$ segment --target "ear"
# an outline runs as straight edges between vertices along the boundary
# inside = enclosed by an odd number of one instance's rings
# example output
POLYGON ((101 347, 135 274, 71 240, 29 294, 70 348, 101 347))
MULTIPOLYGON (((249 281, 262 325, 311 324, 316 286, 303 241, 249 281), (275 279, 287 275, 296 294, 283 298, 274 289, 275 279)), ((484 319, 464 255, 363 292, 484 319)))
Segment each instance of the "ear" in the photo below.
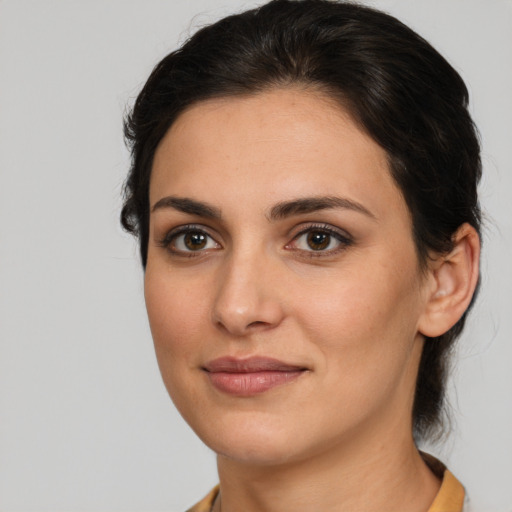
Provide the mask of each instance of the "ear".
POLYGON ((419 332, 428 337, 436 337, 442 335, 454 326, 468 308, 474 293, 478 281, 479 273, 480 239, 474 227, 466 223, 458 229, 453 238, 454 248, 449 254, 436 256, 429 263, 427 293, 425 309, 420 317, 418 328, 419 332))

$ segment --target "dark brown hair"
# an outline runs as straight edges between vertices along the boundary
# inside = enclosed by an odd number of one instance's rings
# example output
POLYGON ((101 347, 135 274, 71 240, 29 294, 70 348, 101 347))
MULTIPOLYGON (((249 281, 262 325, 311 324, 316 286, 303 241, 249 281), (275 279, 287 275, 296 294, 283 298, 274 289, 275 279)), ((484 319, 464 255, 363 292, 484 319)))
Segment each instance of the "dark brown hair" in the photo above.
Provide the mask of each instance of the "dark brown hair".
MULTIPOLYGON (((424 267, 430 252, 447 253, 452 247, 454 234, 463 223, 469 223, 480 233, 481 218, 476 189, 481 175, 480 149, 476 130, 468 111, 468 91, 459 74, 428 42, 392 16, 354 3, 323 0, 273 0, 258 8, 225 18, 198 31, 181 48, 165 57, 154 69, 125 122, 125 136, 132 153, 132 164, 125 186, 125 200, 121 218, 124 228, 139 236, 142 264, 146 265, 149 225, 149 183, 155 150, 170 126, 187 107, 210 98, 253 94, 273 88, 294 85, 316 88, 336 99, 361 127, 387 152, 391 174, 402 193, 412 216, 414 238, 420 264, 424 267)), ((442 336, 426 340, 420 364, 413 413, 415 435, 419 438, 439 434, 449 351, 465 322, 465 314, 455 326, 442 336)))

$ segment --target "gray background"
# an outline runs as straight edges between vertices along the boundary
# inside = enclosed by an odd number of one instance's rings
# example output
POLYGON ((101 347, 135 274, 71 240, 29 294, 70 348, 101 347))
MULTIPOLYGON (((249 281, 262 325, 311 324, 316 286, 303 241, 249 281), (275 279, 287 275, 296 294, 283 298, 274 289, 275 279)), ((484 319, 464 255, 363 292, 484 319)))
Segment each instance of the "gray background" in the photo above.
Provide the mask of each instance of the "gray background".
MULTIPOLYGON (((121 137, 123 112, 135 96, 155 63, 198 27, 255 2, 236 0, 33 0, 0 0, 0 511, 183 511, 216 483, 214 455, 197 440, 172 407, 160 380, 145 314, 136 245, 118 226, 119 194, 129 161, 121 137)), ((512 511, 512 223, 511 218, 512 2, 496 0, 376 0, 369 3, 392 13, 426 36, 456 67, 470 86, 473 116, 481 130, 485 171, 481 192, 487 219, 482 270, 483 290, 460 346, 449 399, 455 409, 454 433, 444 445, 432 448, 463 482, 476 501, 487 504, 483 511, 512 511)))

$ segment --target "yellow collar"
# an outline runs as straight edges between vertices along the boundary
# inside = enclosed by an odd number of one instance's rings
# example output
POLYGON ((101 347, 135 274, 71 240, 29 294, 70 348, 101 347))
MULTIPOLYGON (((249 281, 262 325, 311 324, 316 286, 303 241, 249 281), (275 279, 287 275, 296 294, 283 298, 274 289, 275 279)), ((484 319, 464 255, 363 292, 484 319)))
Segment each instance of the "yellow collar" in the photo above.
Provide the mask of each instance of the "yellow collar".
MULTIPOLYGON (((465 494, 463 486, 447 468, 439 461, 429 454, 422 453, 422 456, 431 469, 443 480, 439 491, 434 501, 427 512, 462 512, 465 494)), ((216 497, 219 491, 219 487, 217 484, 205 498, 186 512, 210 512, 216 497)))

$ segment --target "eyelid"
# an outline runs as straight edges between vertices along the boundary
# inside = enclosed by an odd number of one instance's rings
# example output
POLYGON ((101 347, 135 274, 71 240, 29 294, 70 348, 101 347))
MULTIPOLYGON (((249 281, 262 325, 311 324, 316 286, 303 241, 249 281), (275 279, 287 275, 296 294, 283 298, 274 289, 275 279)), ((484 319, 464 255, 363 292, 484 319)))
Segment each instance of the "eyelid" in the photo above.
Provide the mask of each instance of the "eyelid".
POLYGON ((306 253, 308 257, 318 257, 332 255, 344 250, 355 242, 354 241, 353 237, 346 231, 329 224, 312 222, 306 225, 302 225, 298 233, 294 234, 292 240, 284 247, 288 249, 299 252, 306 253), (314 249, 308 250, 291 247, 291 245, 302 236, 312 231, 324 232, 334 237, 339 242, 339 246, 333 249, 315 251, 314 249))
POLYGON ((200 233, 205 235, 209 238, 214 241, 218 248, 222 248, 222 246, 212 234, 211 234, 209 229, 202 225, 194 224, 185 224, 173 228, 165 233, 164 237, 158 240, 158 245, 163 248, 166 249, 174 255, 181 255, 189 257, 192 256, 197 256, 211 249, 205 249, 194 251, 187 251, 171 248, 171 245, 174 240, 181 235, 193 232, 194 233, 200 233))
MULTIPOLYGON (((353 237, 347 231, 327 223, 310 222, 312 223, 303 223, 295 228, 298 232, 292 235, 292 240, 285 245, 285 249, 307 254, 308 257, 317 257, 333 255, 344 250, 354 243, 353 237), (333 249, 311 250, 302 249, 292 246, 298 239, 311 231, 317 231, 326 233, 334 238, 339 242, 338 246, 333 249)), ((188 257, 200 256, 206 252, 223 248, 215 236, 211 235, 211 230, 203 225, 199 224, 184 224, 173 228, 166 232, 164 236, 156 242, 158 245, 167 250, 174 255, 188 257), (176 238, 180 236, 191 232, 203 234, 213 241, 217 247, 213 248, 204 248, 196 250, 182 250, 171 247, 171 245, 176 238)))

